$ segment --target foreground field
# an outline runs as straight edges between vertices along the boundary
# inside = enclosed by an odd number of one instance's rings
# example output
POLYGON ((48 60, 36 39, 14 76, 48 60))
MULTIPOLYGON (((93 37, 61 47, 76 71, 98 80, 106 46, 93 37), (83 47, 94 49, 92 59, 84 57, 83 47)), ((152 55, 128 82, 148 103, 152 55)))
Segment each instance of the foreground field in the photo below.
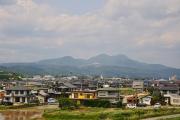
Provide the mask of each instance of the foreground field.
POLYGON ((111 108, 81 108, 77 110, 49 110, 45 111, 43 116, 45 120, 136 120, 145 118, 149 118, 159 116, 175 114, 179 114, 180 112, 180 108, 165 108, 156 110, 152 109, 140 109, 126 110, 111 108))
POLYGON ((162 119, 163 120, 180 120, 180 117, 176 117, 174 118, 162 119))

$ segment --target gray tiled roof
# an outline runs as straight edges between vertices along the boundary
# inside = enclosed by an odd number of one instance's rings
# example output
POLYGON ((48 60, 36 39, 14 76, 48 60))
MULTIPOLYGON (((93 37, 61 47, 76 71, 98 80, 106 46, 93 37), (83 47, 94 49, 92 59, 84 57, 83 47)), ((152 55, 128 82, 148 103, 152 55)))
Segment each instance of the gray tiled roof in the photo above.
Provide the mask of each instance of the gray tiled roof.
POLYGON ((99 91, 118 91, 118 89, 116 88, 108 87, 104 87, 106 88, 102 88, 96 89, 99 91))
POLYGON ((179 87, 175 86, 169 87, 171 86, 165 87, 164 86, 159 88, 161 90, 179 90, 179 87))
POLYGON ((78 88, 76 86, 70 83, 64 83, 65 86, 71 88, 78 88))
POLYGON ((24 86, 13 86, 15 87, 7 88, 5 89, 7 90, 31 90, 31 89, 24 86))

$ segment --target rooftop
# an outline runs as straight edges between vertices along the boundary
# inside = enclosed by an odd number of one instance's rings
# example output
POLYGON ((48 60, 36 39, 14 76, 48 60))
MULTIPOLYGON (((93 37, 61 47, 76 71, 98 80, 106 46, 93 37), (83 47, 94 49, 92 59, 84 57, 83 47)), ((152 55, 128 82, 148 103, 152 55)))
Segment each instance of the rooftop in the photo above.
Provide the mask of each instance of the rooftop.
POLYGON ((173 87, 169 86, 163 86, 158 89, 163 90, 178 90, 180 89, 176 86, 171 86, 173 87))
POLYGON ((98 91, 119 91, 119 89, 110 87, 103 87, 105 88, 100 88, 96 90, 98 91))
POLYGON ((15 87, 7 88, 5 89, 7 90, 31 90, 31 89, 24 86, 13 86, 15 87))

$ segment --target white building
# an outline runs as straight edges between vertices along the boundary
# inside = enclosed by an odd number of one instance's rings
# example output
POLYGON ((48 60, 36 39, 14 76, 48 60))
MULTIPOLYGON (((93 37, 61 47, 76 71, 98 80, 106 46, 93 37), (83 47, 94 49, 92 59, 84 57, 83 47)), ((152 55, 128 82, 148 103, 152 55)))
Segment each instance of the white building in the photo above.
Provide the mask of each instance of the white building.
POLYGON ((147 105, 151 105, 152 96, 147 96, 143 97, 139 99, 139 103, 142 103, 147 105))
POLYGON ((168 104, 178 106, 180 105, 180 95, 174 94, 166 94, 165 96, 164 94, 165 100, 165 102, 168 104))
POLYGON ((45 75, 43 78, 43 80, 55 80, 55 77, 50 75, 45 75))
POLYGON ((31 93, 31 89, 27 88, 23 86, 16 86, 14 87, 5 89, 5 94, 4 101, 6 101, 11 102, 15 104, 24 103, 28 103, 34 99, 34 97, 31 93))

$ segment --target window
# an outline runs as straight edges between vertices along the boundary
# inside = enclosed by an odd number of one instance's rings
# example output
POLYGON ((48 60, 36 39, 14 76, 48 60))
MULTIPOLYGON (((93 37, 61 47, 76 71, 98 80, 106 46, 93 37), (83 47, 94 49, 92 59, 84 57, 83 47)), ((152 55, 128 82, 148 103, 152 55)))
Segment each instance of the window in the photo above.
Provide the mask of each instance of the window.
POLYGON ((169 92, 175 94, 179 91, 173 90, 171 91, 169 92))
POLYGON ((173 99, 174 104, 175 103, 179 103, 180 101, 179 99, 173 99))
POLYGON ((78 98, 78 93, 74 93, 74 98, 78 98))
POLYGON ((31 94, 29 93, 31 92, 27 91, 27 95, 31 94))
POLYGON ((111 91, 109 91, 108 94, 111 95, 115 95, 115 92, 111 91))
POLYGON ((4 98, 8 101, 10 101, 10 98, 8 97, 4 98))
POLYGON ((87 94, 87 98, 90 98, 90 94, 87 94))
POLYGON ((7 91, 6 94, 9 95, 10 95, 11 91, 7 91))
POLYGON ((103 91, 99 91, 98 94, 98 96, 106 96, 107 94, 107 92, 103 91))
POLYGON ((15 102, 20 102, 20 98, 18 97, 16 97, 15 100, 15 102))
POLYGON ((20 94, 24 94, 24 91, 20 91, 20 94))
POLYGON ((164 89, 163 94, 167 94, 167 91, 165 90, 164 89))
POLYGON ((25 97, 23 97, 22 100, 23 104, 25 101, 25 97))
POLYGON ((15 91, 15 94, 18 94, 19 92, 20 91, 15 91))

